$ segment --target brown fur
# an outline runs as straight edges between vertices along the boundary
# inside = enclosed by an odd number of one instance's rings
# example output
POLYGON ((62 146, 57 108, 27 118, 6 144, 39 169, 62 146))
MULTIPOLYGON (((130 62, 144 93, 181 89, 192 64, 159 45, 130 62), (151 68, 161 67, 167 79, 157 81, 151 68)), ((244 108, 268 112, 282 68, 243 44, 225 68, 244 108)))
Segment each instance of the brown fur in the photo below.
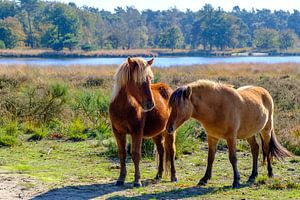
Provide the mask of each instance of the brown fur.
POLYGON ((139 170, 139 163, 141 155, 141 146, 142 138, 152 138, 156 145, 159 156, 159 169, 156 177, 157 179, 161 178, 163 170, 163 162, 164 154, 172 156, 164 156, 169 162, 173 163, 171 171, 172 180, 176 180, 176 173, 174 164, 175 152, 175 136, 170 136, 164 132, 170 112, 168 105, 168 100, 173 90, 168 85, 161 83, 151 84, 152 72, 150 68, 152 63, 147 62, 140 58, 128 58, 128 62, 123 63, 118 70, 115 77, 114 93, 109 108, 109 113, 115 137, 118 144, 120 161, 121 165, 120 174, 117 184, 124 184, 126 173, 126 168, 125 163, 126 153, 125 149, 126 143, 126 134, 130 134, 132 138, 132 158, 135 165, 135 186, 139 186, 140 173, 139 170), (155 106, 151 108, 146 107, 153 102, 155 106))
POLYGON ((226 139, 229 151, 229 155, 234 171, 234 180, 233 187, 239 187, 239 174, 237 169, 236 150, 236 139, 246 139, 250 145, 253 156, 253 171, 248 181, 253 181, 257 175, 257 171, 258 145, 255 139, 255 134, 261 131, 261 136, 263 143, 263 149, 264 155, 267 159, 269 176, 273 176, 271 164, 270 160, 274 157, 278 159, 292 154, 279 144, 274 133, 273 115, 274 107, 272 98, 268 91, 261 87, 251 86, 247 86, 236 89, 228 85, 205 80, 199 80, 184 87, 178 88, 172 95, 170 99, 169 104, 172 109, 170 117, 168 121, 167 129, 170 133, 175 130, 185 121, 192 117, 200 121, 206 130, 208 137, 209 149, 208 166, 205 176, 200 180, 199 184, 205 184, 211 176, 211 169, 214 158, 217 143, 219 139, 226 139))

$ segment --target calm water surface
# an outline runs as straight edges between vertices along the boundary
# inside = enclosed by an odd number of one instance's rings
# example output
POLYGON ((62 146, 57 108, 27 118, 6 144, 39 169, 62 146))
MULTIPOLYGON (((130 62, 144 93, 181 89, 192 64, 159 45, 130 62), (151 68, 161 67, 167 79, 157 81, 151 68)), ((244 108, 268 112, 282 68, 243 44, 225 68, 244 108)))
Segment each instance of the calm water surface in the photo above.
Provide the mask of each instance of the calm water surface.
MULTIPOLYGON (((227 63, 267 63, 271 64, 276 63, 284 63, 291 62, 300 64, 300 56, 283 57, 277 56, 279 57, 273 57, 159 57, 155 58, 154 66, 159 67, 166 67, 179 65, 181 66, 185 66, 199 64, 204 64, 227 63)), ((52 59, 48 58, 0 58, 0 65, 10 65, 23 64, 31 66, 61 66, 84 65, 89 65, 93 66, 102 65, 118 65, 122 63, 126 58, 66 58, 56 58, 52 59)))

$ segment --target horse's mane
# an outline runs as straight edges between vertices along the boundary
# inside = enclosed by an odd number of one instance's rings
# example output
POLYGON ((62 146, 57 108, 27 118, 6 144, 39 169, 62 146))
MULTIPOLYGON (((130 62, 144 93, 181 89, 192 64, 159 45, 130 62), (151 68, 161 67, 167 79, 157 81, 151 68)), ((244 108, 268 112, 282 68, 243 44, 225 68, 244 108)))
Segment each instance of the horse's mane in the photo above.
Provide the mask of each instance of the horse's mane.
POLYGON ((175 105, 177 102, 178 104, 180 100, 181 102, 184 98, 184 95, 187 89, 187 86, 182 86, 184 87, 180 87, 175 90, 172 94, 169 100, 169 106, 171 106, 171 107, 175 105))
POLYGON ((174 105, 179 103, 184 100, 185 95, 188 87, 190 87, 193 89, 191 90, 198 88, 206 88, 217 89, 226 87, 226 88, 230 87, 231 88, 235 87, 232 85, 226 84, 219 82, 210 81, 210 80, 201 79, 194 82, 190 83, 185 86, 180 87, 175 90, 172 94, 169 101, 169 106, 174 106, 174 105))
POLYGON ((133 79, 136 84, 140 84, 144 81, 145 81, 147 76, 149 76, 153 79, 153 74, 151 68, 147 66, 147 62, 142 58, 131 58, 133 62, 137 64, 133 72, 127 60, 119 66, 114 76, 114 85, 112 94, 111 101, 115 99, 121 88, 125 86, 132 77, 133 79))

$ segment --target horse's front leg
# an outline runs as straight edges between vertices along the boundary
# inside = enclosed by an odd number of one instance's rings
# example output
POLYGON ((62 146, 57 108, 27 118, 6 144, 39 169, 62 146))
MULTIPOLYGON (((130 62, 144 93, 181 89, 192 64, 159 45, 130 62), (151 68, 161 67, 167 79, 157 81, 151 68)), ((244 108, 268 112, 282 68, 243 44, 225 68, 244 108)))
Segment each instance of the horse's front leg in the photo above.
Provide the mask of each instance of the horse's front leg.
POLYGON ((234 180, 232 186, 234 188, 239 188, 240 186, 240 182, 239 184, 240 179, 240 175, 237 168, 237 164, 236 147, 236 138, 229 138, 228 140, 227 138, 227 143, 229 151, 229 158, 233 168, 234 176, 234 180))
POLYGON ((164 139, 162 135, 163 134, 159 134, 159 135, 152 138, 152 139, 156 145, 157 152, 158 154, 159 162, 158 167, 158 171, 155 177, 156 180, 160 180, 162 177, 164 165, 163 163, 164 161, 164 148, 163 143, 164 139))
POLYGON ((200 180, 198 183, 198 185, 206 185, 208 180, 211 178, 212 172, 212 168, 215 157, 216 151, 217 149, 218 139, 212 137, 208 135, 208 151, 207 166, 205 174, 200 180))
POLYGON ((176 136, 176 132, 171 135, 167 133, 165 133, 165 140, 166 158, 166 162, 171 164, 171 181, 173 182, 177 182, 178 180, 176 174, 175 164, 176 148, 175 144, 176 136))
POLYGON ((135 170, 134 187, 139 187, 141 186, 140 179, 140 171, 139 166, 141 158, 141 153, 142 135, 142 131, 140 131, 140 132, 132 134, 132 149, 131 153, 132 159, 134 163, 135 170))
POLYGON ((115 136, 118 147, 118 150, 120 162, 120 174, 118 179, 116 183, 116 186, 119 186, 124 185, 125 180, 126 176, 126 134, 118 131, 114 128, 113 127, 113 132, 115 136))

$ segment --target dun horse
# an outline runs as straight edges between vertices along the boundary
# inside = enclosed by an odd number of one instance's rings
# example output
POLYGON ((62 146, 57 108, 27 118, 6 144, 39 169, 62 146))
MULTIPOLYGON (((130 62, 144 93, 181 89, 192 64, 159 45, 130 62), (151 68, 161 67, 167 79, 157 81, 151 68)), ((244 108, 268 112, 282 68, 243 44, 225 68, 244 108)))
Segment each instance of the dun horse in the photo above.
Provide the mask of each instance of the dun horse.
POLYGON ((203 178, 199 181, 198 185, 205 185, 211 177, 212 171, 212 167, 217 147, 218 140, 221 138, 227 141, 229 152, 229 158, 233 168, 234 176, 233 188, 238 188, 240 177, 237 166, 236 147, 236 143, 237 139, 246 139, 250 145, 253 158, 253 170, 247 182, 254 182, 257 175, 257 166, 259 150, 259 146, 255 138, 255 134, 259 132, 262 140, 263 157, 267 159, 268 173, 269 178, 273 176, 271 163, 272 157, 279 159, 291 155, 277 140, 274 131, 273 117, 274 107, 272 97, 264 88, 252 86, 247 86, 235 89, 231 86, 206 80, 200 80, 177 89, 171 96, 169 103, 171 110, 171 114, 167 126, 167 131, 171 134, 185 121, 192 117, 201 122, 207 133, 209 150, 208 151, 208 160, 206 172, 203 178))
POLYGON ((164 163, 165 162, 171 165, 171 181, 177 181, 174 163, 175 155, 175 135, 170 135, 166 133, 165 129, 170 112, 169 110, 168 103, 169 97, 171 96, 172 90, 168 85, 162 83, 150 84, 153 77, 151 67, 153 59, 147 62, 141 58, 129 58, 118 69, 115 75, 115 81, 111 100, 109 108, 109 113, 115 138, 117 142, 120 161, 120 175, 115 185, 123 185, 125 180, 126 174, 126 134, 130 134, 132 139, 132 159, 134 163, 135 173, 134 186, 137 187, 141 186, 140 181, 140 172, 139 165, 141 157, 141 148, 142 138, 152 138, 152 139, 156 145, 159 158, 158 171, 155 178, 160 179, 163 173, 164 163))

